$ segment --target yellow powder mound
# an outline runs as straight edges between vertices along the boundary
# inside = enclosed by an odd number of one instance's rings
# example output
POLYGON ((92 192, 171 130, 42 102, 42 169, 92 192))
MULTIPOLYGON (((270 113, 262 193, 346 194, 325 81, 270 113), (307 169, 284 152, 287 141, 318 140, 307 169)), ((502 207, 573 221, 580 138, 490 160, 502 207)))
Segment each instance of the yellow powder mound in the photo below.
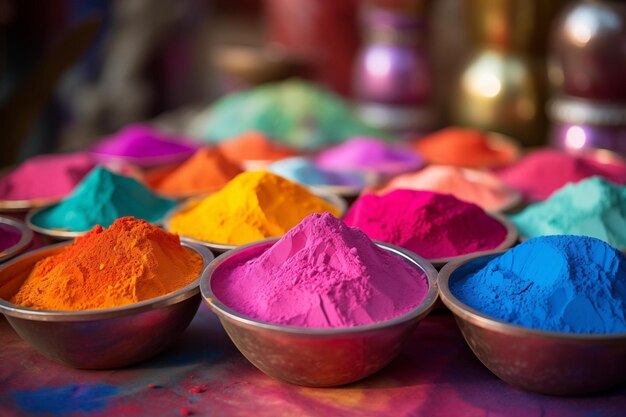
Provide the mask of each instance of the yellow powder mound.
POLYGON ((338 209, 312 193, 302 186, 267 171, 253 171, 240 174, 231 181, 220 191, 201 200, 176 214, 169 223, 170 230, 176 233, 212 243, 240 245, 270 237, 281 236, 307 216, 313 213, 328 212, 336 216, 340 214, 338 209))
POLYGON ((44 259, 38 262, 11 302, 27 307, 50 310, 73 311, 117 307, 165 295, 184 287, 196 279, 202 271, 203 262, 200 256, 181 246, 178 237, 142 220, 126 217, 117 220, 106 230, 98 226, 66 248, 62 253, 44 259))

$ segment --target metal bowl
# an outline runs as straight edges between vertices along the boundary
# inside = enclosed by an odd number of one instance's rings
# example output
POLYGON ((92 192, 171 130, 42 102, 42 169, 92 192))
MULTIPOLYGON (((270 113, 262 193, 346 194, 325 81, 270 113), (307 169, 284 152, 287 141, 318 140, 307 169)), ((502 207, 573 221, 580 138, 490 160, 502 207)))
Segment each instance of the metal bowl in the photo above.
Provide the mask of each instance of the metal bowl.
POLYGON ((427 261, 402 248, 376 241, 378 246, 398 256, 399 262, 406 261, 426 274, 429 286, 428 292, 421 304, 411 311, 399 317, 376 324, 346 328, 314 329, 272 324, 247 317, 227 307, 213 293, 211 283, 217 271, 225 264, 238 263, 256 257, 279 239, 269 239, 240 247, 218 257, 206 268, 200 283, 202 296, 216 314, 235 345, 252 364, 265 373, 277 379, 297 385, 319 387, 336 386, 356 381, 376 372, 389 363, 399 352, 405 339, 431 310, 437 298, 436 271, 427 261))
POLYGON ((33 232, 29 229, 21 222, 17 220, 10 218, 0 216, 0 224, 4 224, 17 230, 21 235, 20 240, 14 245, 0 252, 0 264, 18 254, 26 248, 31 242, 33 238, 33 232))
MULTIPOLYGON (((181 241, 197 245, 201 245, 206 247, 217 253, 223 253, 241 246, 239 245, 227 244, 221 243, 209 242, 182 235, 179 234, 181 241)), ((334 194, 315 189, 316 190, 311 190, 311 192, 328 202, 339 210, 339 219, 345 214, 348 205, 344 199, 334 194)), ((170 224, 171 219, 179 212, 200 201, 199 199, 191 199, 176 206, 167 212, 163 220, 163 228, 170 233, 177 233, 172 231, 170 224)))
POLYGON ((583 395, 605 390, 626 380, 626 333, 601 335, 573 334, 538 330, 504 322, 486 315, 462 303, 450 291, 449 282, 478 270, 499 254, 469 256, 462 260, 446 265, 439 274, 438 281, 441 300, 452 312, 465 339, 474 353, 482 363, 498 377, 508 383, 530 391, 552 395, 583 395))
MULTIPOLYGON (((166 295, 126 306, 96 310, 74 311, 60 311, 40 310, 22 307, 7 301, 17 292, 37 261, 45 257, 60 253, 69 242, 64 242, 28 253, 6 264, 0 271, 0 309, 16 332, 28 343, 46 357, 72 367, 86 369, 107 369, 125 366, 151 357, 168 347, 186 328, 196 313, 201 299, 198 286, 200 277, 185 287, 166 295)), ((214 256, 205 248, 182 244, 202 256, 205 268, 214 256)))

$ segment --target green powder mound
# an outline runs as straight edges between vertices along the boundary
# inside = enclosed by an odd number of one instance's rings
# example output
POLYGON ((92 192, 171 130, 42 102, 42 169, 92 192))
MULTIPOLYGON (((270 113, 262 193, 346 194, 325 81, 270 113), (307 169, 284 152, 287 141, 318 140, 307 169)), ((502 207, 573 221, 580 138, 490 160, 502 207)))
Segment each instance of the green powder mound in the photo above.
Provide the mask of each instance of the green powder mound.
POLYGON ((248 90, 227 95, 217 101, 202 115, 194 121, 195 134, 209 142, 218 143, 249 131, 260 131, 277 141, 300 150, 313 150, 341 142, 353 136, 380 136, 384 134, 373 128, 369 127, 356 117, 342 98, 313 84, 294 79, 277 83, 267 84, 248 90))
POLYGON ((596 237, 616 247, 626 247, 626 187, 617 185, 596 176, 577 183, 567 185, 556 192, 546 201, 531 205, 520 213, 510 218, 519 230, 521 236, 534 237, 546 235, 578 235, 596 237))
POLYGON ((80 183, 71 195, 59 203, 36 214, 32 219, 32 223, 43 228, 80 232, 90 230, 96 225, 100 225, 105 228, 112 224, 117 218, 131 216, 154 223, 161 221, 166 212, 176 205, 175 201, 157 196, 135 179, 115 174, 102 167, 97 167, 80 183))

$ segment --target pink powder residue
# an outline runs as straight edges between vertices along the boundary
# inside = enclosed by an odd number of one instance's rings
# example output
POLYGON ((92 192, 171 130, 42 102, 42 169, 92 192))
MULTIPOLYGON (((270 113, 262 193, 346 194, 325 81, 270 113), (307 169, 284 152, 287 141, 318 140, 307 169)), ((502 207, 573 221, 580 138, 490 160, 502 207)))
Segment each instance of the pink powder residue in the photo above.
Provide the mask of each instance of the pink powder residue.
POLYGON ((451 195, 426 191, 406 190, 396 190, 382 196, 371 194, 364 195, 357 200, 347 213, 344 220, 348 225, 361 228, 370 238, 398 245, 414 252, 428 259, 444 258, 468 254, 475 252, 494 249, 505 241, 507 229, 499 222, 488 215, 477 205, 461 201, 451 195))
POLYGON ((378 247, 361 231, 355 228, 350 228, 330 214, 311 214, 266 251, 244 263, 223 264, 215 273, 212 282, 212 288, 217 298, 230 308, 252 318, 271 323, 310 328, 338 328, 372 324, 398 317, 416 308, 424 299, 428 291, 428 283, 424 272, 395 255, 378 247))
POLYGON ((508 205, 520 195, 511 189, 492 173, 446 165, 432 165, 417 172, 400 175, 392 179, 383 187, 376 190, 377 195, 385 194, 397 189, 406 189, 430 191, 452 195, 461 200, 476 204, 488 211, 497 211, 508 205))
POLYGON ((8 174, 0 179, 0 199, 11 201, 61 198, 67 196, 83 178, 95 165, 94 161, 87 153, 75 153, 73 154, 43 155, 30 158, 8 174))
POLYGON ((506 169, 499 171, 498 174, 505 183, 521 192, 527 201, 534 202, 547 199, 553 192, 569 183, 575 183, 592 176, 597 175, 615 183, 626 184, 626 165, 617 162, 605 163, 588 156, 580 155, 573 155, 562 151, 550 149, 545 149, 530 153, 515 165, 506 169))

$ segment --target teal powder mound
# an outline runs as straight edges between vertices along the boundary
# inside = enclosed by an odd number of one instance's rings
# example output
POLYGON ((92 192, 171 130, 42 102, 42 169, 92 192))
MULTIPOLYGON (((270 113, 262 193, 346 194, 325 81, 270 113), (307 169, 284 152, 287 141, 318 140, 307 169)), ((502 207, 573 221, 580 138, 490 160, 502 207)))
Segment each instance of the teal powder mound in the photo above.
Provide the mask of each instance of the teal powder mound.
POLYGON ((450 290, 460 301, 477 310, 496 319, 530 328, 551 331, 584 334, 626 333, 626 257, 621 252, 602 241, 594 238, 581 236, 562 235, 533 238, 489 261, 486 265, 473 267, 471 262, 453 273, 450 279, 450 290))
POLYGON ((603 240, 616 247, 626 247, 626 187, 614 184, 599 177, 593 177, 574 184, 569 184, 553 194, 548 200, 531 205, 518 214, 510 217, 522 236, 531 237, 564 234, 590 236, 603 240))
POLYGON ((157 196, 135 179, 115 174, 102 167, 97 167, 80 183, 71 195, 56 205, 39 212, 32 220, 33 224, 48 229, 57 229, 80 232, 91 230, 94 226, 99 225, 106 228, 114 222, 118 217, 131 216, 154 223, 161 221, 167 211, 176 205, 175 201, 157 196))
POLYGON ((367 135, 380 136, 381 132, 368 126, 355 116, 342 98, 316 85, 299 80, 294 79, 276 83, 267 84, 248 90, 227 95, 218 100, 203 114, 194 121, 195 134, 209 142, 218 143, 250 131, 260 131, 277 141, 300 150, 313 150, 341 142, 352 136, 367 135))

